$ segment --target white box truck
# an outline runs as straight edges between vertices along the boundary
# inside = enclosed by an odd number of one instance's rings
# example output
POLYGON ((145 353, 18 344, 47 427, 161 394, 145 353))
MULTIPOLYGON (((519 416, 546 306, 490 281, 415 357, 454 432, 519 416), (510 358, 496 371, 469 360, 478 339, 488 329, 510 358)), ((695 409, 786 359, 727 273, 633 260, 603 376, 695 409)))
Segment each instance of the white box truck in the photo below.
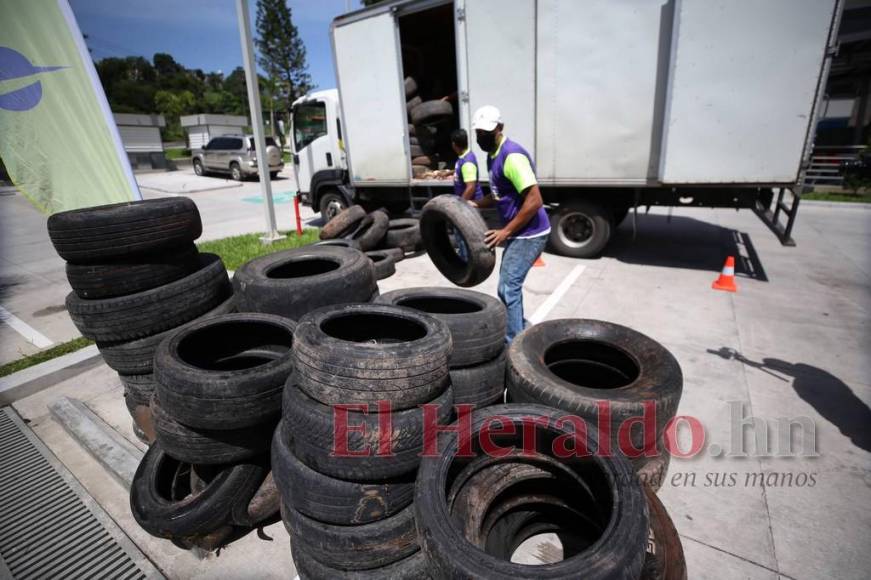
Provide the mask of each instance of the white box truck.
MULTIPOLYGON (((507 135, 527 148, 535 160, 540 186, 552 219, 551 249, 569 256, 590 257, 602 251, 615 227, 632 208, 654 205, 752 208, 784 242, 788 244, 800 197, 803 172, 810 150, 842 8, 840 0, 393 0, 335 18, 331 30, 338 89, 313 93, 294 103, 293 152, 301 193, 328 218, 352 202, 403 210, 453 188, 447 171, 422 173, 412 167, 411 121, 407 106, 406 78, 412 78, 423 101, 445 99, 453 104, 449 125, 466 129, 474 143, 470 117, 478 107, 489 104, 501 109, 507 135)), ((486 156, 474 145, 483 179, 487 177, 486 156)), ((454 168, 449 149, 441 157, 440 167, 454 168)))

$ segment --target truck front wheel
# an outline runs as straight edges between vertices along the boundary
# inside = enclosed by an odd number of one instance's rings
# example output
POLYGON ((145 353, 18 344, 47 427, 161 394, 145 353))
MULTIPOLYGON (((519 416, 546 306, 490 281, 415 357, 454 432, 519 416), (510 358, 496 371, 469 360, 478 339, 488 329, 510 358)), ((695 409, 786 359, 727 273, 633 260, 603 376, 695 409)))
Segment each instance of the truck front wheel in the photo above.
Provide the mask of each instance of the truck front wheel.
POLYGON ((560 255, 579 258, 590 258, 598 256, 607 244, 610 238, 613 227, 613 210, 595 203, 583 200, 579 200, 562 204, 550 217, 552 230, 550 236, 550 243, 553 250, 560 255))
POLYGON ((319 205, 319 209, 324 222, 327 223, 342 211, 348 207, 348 205, 343 196, 339 193, 335 191, 327 191, 320 196, 319 205))

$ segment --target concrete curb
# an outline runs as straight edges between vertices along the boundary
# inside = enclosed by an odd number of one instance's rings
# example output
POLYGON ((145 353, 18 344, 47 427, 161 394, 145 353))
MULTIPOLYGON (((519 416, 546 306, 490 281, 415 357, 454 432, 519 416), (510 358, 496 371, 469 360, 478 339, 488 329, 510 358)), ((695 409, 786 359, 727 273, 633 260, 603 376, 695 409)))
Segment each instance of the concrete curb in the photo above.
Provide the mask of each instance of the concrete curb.
POLYGON ((21 399, 52 386, 65 379, 90 369, 102 360, 97 345, 91 345, 77 351, 61 356, 22 370, 0 379, 0 406, 9 405, 21 399))
POLYGON ((819 207, 845 209, 854 209, 871 210, 871 204, 858 202, 837 202, 817 200, 801 200, 801 206, 819 207))

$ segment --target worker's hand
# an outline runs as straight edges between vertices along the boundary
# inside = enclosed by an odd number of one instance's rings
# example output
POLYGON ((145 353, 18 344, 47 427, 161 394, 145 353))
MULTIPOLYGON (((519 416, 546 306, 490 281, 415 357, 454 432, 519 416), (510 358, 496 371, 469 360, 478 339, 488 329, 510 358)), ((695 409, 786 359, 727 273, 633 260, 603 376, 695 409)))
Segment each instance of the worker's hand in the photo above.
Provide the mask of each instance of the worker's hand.
POLYGON ((485 237, 485 242, 489 248, 493 248, 501 244, 507 240, 510 234, 507 229, 500 229, 498 230, 490 230, 486 232, 485 237))
POLYGON ((474 208, 478 208, 479 207, 477 203, 473 200, 466 200, 469 205, 474 208))

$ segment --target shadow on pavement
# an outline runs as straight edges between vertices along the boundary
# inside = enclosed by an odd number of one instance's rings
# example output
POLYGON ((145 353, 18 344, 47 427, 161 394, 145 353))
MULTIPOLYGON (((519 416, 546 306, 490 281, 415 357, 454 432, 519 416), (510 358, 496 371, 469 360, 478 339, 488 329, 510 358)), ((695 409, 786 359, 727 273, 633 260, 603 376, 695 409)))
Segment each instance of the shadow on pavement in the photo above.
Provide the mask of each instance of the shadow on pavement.
POLYGON ((761 362, 751 360, 735 350, 727 347, 723 347, 718 350, 707 349, 707 352, 728 360, 736 360, 746 365, 763 371, 785 382, 790 380, 780 375, 785 375, 792 378, 792 387, 800 398, 812 406, 824 418, 837 427, 842 434, 850 439, 854 445, 866 451, 871 451, 871 410, 862 400, 857 397, 846 383, 830 373, 817 367, 802 363, 792 363, 775 358, 763 358, 761 362))
POLYGON ((736 261, 735 276, 768 282, 768 278, 750 237, 747 233, 727 228, 692 218, 682 216, 644 215, 639 213, 637 223, 637 233, 633 238, 632 217, 631 212, 615 232, 603 255, 628 263, 691 269, 708 270, 713 273, 721 271, 727 256, 734 256, 736 261))

